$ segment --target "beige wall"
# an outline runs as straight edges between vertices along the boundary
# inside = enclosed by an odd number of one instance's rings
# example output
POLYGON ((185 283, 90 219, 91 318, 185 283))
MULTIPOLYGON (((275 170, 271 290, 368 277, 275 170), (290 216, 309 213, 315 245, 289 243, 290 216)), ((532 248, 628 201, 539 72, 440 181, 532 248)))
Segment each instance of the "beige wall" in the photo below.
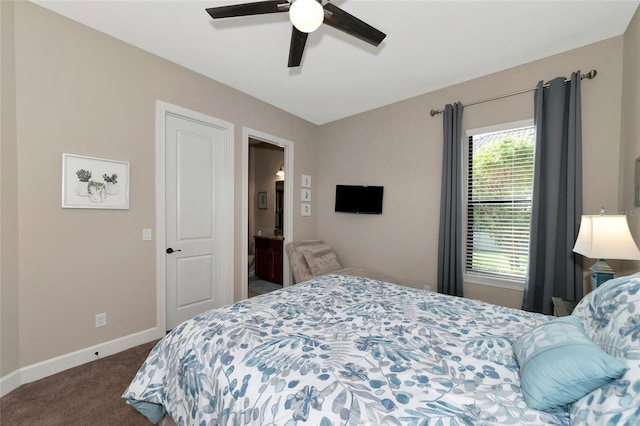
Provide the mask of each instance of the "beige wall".
MULTIPOLYGON (((318 179, 316 211, 318 216, 318 235, 332 245, 345 265, 377 268, 403 279, 411 285, 420 288, 426 284, 435 290, 437 273, 437 254, 442 145, 442 116, 430 117, 429 111, 455 101, 470 102, 533 87, 541 80, 547 81, 558 76, 570 76, 572 71, 598 69, 597 79, 583 81, 582 100, 584 167, 584 213, 597 213, 600 206, 616 209, 618 205, 618 171, 620 154, 620 113, 621 107, 623 36, 615 38, 489 75, 322 126, 318 146, 318 179), (381 185, 385 187, 383 214, 379 216, 337 214, 332 210, 336 184, 360 184, 381 185)), ((463 129, 474 129, 533 117, 533 94, 529 93, 465 108, 463 120, 463 129)), ((466 296, 514 307, 521 307, 522 292, 465 283, 466 296)))
MULTIPOLYGON (((5 284, 5 271, 3 267, 3 301, 3 357, 15 361, 2 369, 3 374, 16 368, 15 351, 5 345, 17 342, 21 367, 154 327, 156 322, 155 245, 141 240, 141 229, 155 227, 155 101, 161 100, 235 123, 235 203, 236 217, 241 217, 241 142, 243 126, 295 142, 295 163, 305 166, 298 169, 314 175, 316 126, 242 93, 62 17, 31 3, 17 2, 15 6, 15 86, 16 98, 17 170, 9 178, 16 185, 17 197, 3 190, 3 203, 15 200, 19 217, 16 235, 3 236, 3 261, 17 260, 18 285, 5 284), (61 209, 61 153, 69 153, 128 161, 131 167, 130 210, 61 209), (108 327, 95 329, 94 314, 107 312, 108 327), (10 310, 5 313, 4 304, 12 304, 20 310, 18 322, 10 310), (18 250, 4 252, 5 245, 18 250)), ((235 287, 236 298, 241 292, 240 268, 246 268, 240 252, 242 223, 238 220, 235 225, 236 252, 235 287)), ((294 219, 294 230, 303 235, 315 236, 315 219, 304 221, 294 219)), ((11 145, 3 143, 3 160, 11 161, 11 145)), ((11 211, 3 206, 3 220, 11 220, 11 211)), ((3 185, 7 173, 3 165, 3 185)))
MULTIPOLYGON (((638 8, 624 36, 623 86, 621 124, 621 141, 620 176, 621 181, 619 209, 626 214, 631 230, 636 242, 640 242, 640 207, 635 206, 634 191, 636 187, 635 176, 635 162, 640 156, 640 53, 640 10, 638 8)), ((619 275, 625 275, 640 270, 640 262, 619 262, 619 275)))
POLYGON ((18 247, 17 184, 16 180, 17 160, 15 98, 15 71, 13 25, 13 4, 9 2, 0 2, 0 194, 0 378, 19 368, 19 291, 17 257, 18 247))

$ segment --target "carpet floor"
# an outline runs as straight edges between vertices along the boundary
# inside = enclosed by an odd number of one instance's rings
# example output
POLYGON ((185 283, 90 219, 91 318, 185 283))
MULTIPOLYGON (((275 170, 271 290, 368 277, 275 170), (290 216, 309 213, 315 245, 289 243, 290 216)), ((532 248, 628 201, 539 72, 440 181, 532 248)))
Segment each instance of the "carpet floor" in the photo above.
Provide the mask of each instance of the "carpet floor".
MULTIPOLYGON (((122 400, 121 396, 157 341, 153 341, 127 350, 59 373, 34 382, 22 385, 0 399, 0 426, 111 426, 115 425, 130 426, 150 426, 148 420, 129 405, 122 400)), ((280 289, 282 285, 263 280, 254 280, 249 284, 249 289, 261 294, 280 289)))
POLYGON ((0 399, 0 426, 25 426, 29 425, 48 426, 97 426, 103 425, 150 426, 148 420, 129 405, 122 400, 121 396, 157 341, 153 341, 107 357, 85 364, 19 387, 0 399))
POLYGON ((249 290, 257 293, 262 294, 277 290, 283 288, 283 285, 260 279, 249 282, 249 290))

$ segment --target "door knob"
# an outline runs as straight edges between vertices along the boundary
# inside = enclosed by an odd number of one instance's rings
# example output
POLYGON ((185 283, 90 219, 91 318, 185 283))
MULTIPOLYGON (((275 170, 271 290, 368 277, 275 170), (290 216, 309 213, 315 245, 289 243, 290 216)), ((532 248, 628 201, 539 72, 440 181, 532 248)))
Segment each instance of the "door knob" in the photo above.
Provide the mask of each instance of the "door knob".
POLYGON ((166 251, 166 253, 171 254, 171 253, 181 251, 181 249, 177 249, 175 250, 172 248, 167 248, 166 251))

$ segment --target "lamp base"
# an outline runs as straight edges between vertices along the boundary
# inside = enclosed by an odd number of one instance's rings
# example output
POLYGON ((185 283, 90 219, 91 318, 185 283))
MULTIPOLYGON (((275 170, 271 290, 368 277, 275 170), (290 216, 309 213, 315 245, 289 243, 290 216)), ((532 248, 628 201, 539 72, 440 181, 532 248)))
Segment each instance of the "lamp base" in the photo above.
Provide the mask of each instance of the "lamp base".
POLYGON ((614 278, 614 272, 604 259, 598 259, 596 263, 590 268, 591 276, 592 291, 605 282, 609 280, 614 278))

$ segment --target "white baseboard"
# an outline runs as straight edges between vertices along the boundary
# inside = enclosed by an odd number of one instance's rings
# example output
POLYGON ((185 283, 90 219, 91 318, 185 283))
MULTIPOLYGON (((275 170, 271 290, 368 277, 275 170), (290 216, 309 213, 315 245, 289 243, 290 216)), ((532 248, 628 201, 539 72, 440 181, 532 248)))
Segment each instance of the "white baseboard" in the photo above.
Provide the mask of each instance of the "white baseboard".
POLYGON ((21 385, 20 378, 20 374, 19 369, 1 378, 0 379, 0 398, 7 394, 21 385))
POLYGON ((125 350, 163 337, 165 332, 156 327, 86 348, 24 367, 5 376, 0 379, 0 397, 4 396, 18 387, 23 384, 29 383, 60 372, 95 360, 107 356, 112 355, 125 350), (97 351, 99 356, 94 355, 97 351))

